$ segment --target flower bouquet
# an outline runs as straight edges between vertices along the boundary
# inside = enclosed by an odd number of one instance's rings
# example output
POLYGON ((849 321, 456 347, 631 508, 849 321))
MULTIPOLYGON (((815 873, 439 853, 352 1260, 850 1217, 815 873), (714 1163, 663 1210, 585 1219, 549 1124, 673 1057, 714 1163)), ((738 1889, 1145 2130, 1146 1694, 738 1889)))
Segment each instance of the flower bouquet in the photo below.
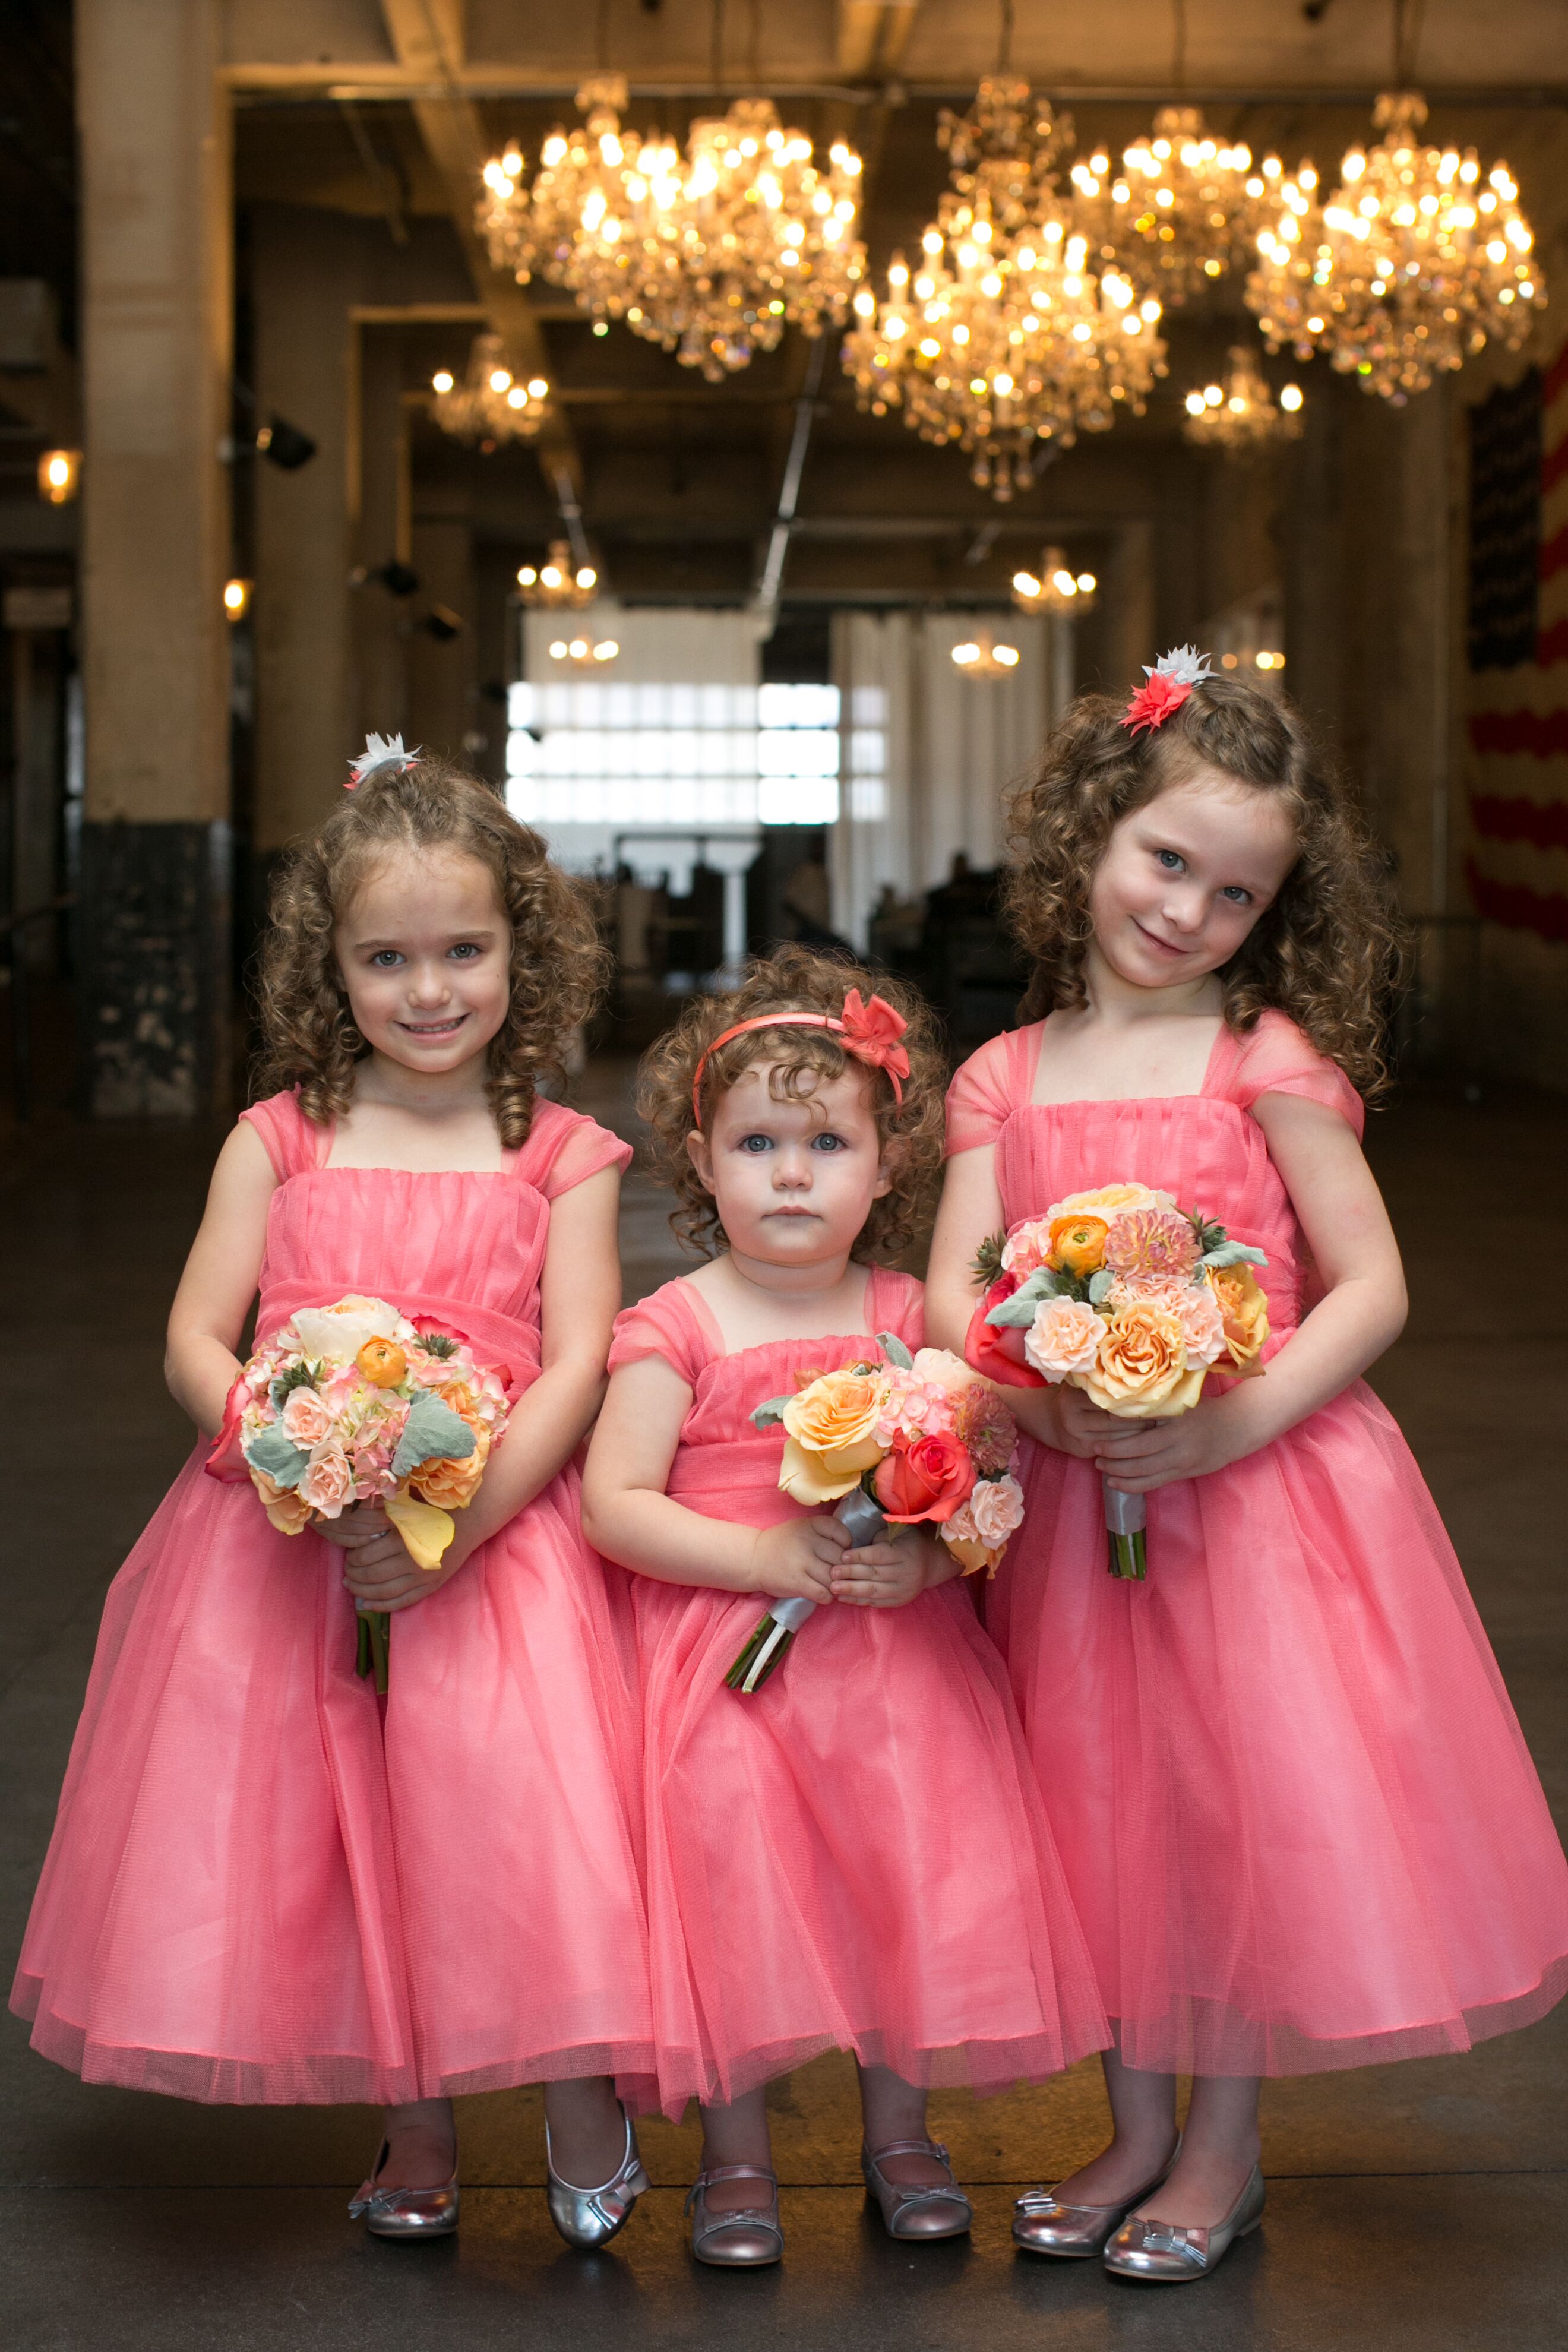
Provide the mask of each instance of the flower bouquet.
MULTIPOLYGON (((384 1301, 355 1295, 325 1307, 298 1310, 247 1362, 230 1391, 224 1425, 205 1467, 219 1479, 250 1478, 273 1526, 290 1537, 359 1503, 378 1503, 420 1569, 436 1571, 456 1532, 451 1512, 471 1502, 508 1414, 507 1396, 500 1374, 479 1365, 466 1344, 437 1329, 422 1329, 384 1301)), ((389 1612, 359 1614, 357 1671, 374 1675, 378 1692, 387 1690, 389 1612)))
MULTIPOLYGON (((1015 1417, 994 1385, 948 1351, 926 1349, 914 1355, 895 1336, 885 1332, 877 1339, 884 1360, 823 1373, 793 1395, 768 1400, 750 1416, 758 1428, 782 1423, 787 1433, 778 1486, 809 1509, 837 1503, 836 1517, 859 1546, 873 1541, 889 1526, 931 1525, 967 1573, 994 1570, 1022 1517, 1022 1491, 1012 1472, 1016 1439, 1015 1417)), ((724 1678, 726 1686, 751 1695, 767 1680, 817 1604, 802 1597, 773 1600, 724 1678)))
MULTIPOLYGON (((1172 1417, 1195 1405, 1211 1368, 1237 1376, 1262 1372, 1261 1350, 1268 1334, 1268 1301, 1251 1269, 1268 1263, 1262 1252, 1230 1238, 1223 1225, 1178 1209, 1173 1196, 1137 1183, 1119 1183, 1075 1193, 984 1244, 974 1270, 985 1291, 971 1322, 965 1348, 970 1363, 1004 1385, 1039 1386, 1068 1381, 1119 1418, 1172 1417)), ((1136 1580, 1146 1575, 1146 1509, 1143 1496, 1120 1492, 1102 1480, 1111 1574, 1136 1580)))

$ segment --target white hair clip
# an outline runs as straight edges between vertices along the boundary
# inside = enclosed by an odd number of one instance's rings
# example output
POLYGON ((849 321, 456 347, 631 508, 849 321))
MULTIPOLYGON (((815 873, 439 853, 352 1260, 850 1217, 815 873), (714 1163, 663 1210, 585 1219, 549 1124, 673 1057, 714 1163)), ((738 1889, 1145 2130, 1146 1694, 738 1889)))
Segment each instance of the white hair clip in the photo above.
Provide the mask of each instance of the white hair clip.
POLYGON ((384 739, 374 733, 367 734, 364 752, 350 762, 350 774, 343 788, 352 791, 356 789, 381 768, 391 766, 400 773, 410 770, 418 762, 418 751, 405 751, 400 732, 393 737, 384 739))
POLYGON ((1187 701, 1194 686, 1211 677, 1210 657, 1191 646, 1183 646, 1161 656, 1153 666, 1143 666, 1147 684, 1133 694, 1121 723, 1133 733, 1156 730, 1187 701))

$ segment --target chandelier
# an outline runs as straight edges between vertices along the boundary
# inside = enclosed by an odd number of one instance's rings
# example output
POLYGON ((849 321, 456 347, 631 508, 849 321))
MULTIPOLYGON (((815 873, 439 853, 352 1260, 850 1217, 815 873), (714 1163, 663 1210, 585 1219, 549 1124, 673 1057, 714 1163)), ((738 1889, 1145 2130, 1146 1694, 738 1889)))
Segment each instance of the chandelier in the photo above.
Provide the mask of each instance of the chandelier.
POLYGON ((973 640, 961 643, 952 647, 951 659, 965 677, 980 680, 999 681, 1011 677, 1019 664, 1020 655, 1017 646, 995 638, 990 630, 981 630, 973 640))
POLYGON ((1013 602, 1022 612, 1064 619, 1086 613, 1095 604, 1098 583, 1095 574, 1086 571, 1075 574, 1068 565, 1063 549, 1048 545, 1042 552, 1038 575, 1023 569, 1012 575, 1013 602))
POLYGON ((932 444, 954 443, 972 456, 972 478, 1003 502, 1031 479, 1038 443, 1069 446, 1079 430, 1107 430, 1120 413, 1142 413, 1154 376, 1163 373, 1164 346, 1153 331, 1161 305, 1152 296, 1140 301, 1127 274, 1091 254, 1075 197, 1058 191, 1059 167, 1071 138, 1070 122, 1031 100, 1026 84, 1000 75, 984 81, 969 116, 944 119, 944 141, 954 161, 951 185, 922 237, 921 263, 913 274, 900 255, 893 257, 883 303, 867 288, 853 298, 858 327, 845 341, 843 359, 861 408, 878 415, 900 408, 906 424, 932 444))
POLYGON ((612 639, 594 641, 583 636, 552 642, 547 650, 552 662, 575 669, 592 670, 603 667, 616 659, 619 652, 618 643, 612 639))
POLYGON ((627 91, 622 77, 605 76, 586 83, 577 97, 586 125, 547 138, 531 187, 523 193, 523 156, 514 145, 487 164, 478 218, 494 265, 523 281, 539 273, 569 289, 596 320, 617 319, 717 383, 778 344, 787 323, 813 336, 844 322, 853 289, 864 274, 864 251, 856 236, 862 161, 843 141, 833 143, 826 170, 816 167, 809 136, 783 127, 771 100, 736 100, 722 117, 694 121, 685 153, 656 131, 644 140, 620 127, 627 91))
POLYGON ((1316 174, 1307 166, 1282 185, 1283 211, 1258 237, 1259 260, 1246 294, 1270 352, 1289 347, 1301 360, 1322 349, 1337 372, 1357 374, 1365 388, 1399 404, 1493 341, 1512 351, 1524 343, 1545 296, 1529 226, 1517 207, 1518 186, 1500 161, 1483 180, 1476 152, 1428 146, 1419 133, 1428 110, 1421 96, 1407 90, 1380 96, 1373 119, 1384 138, 1369 148, 1352 148, 1342 160, 1340 184, 1319 209, 1316 174))
POLYGON ((490 332, 475 337, 464 381, 459 386, 448 370, 438 370, 432 379, 432 412, 444 431, 458 438, 491 447, 510 440, 532 438, 548 412, 549 383, 542 376, 520 384, 508 365, 503 338, 490 332))
POLYGON ((1251 455, 1269 445, 1300 437, 1303 394, 1296 383, 1284 385, 1276 403, 1253 350, 1240 345, 1230 350, 1228 373, 1219 381, 1186 394, 1184 436, 1197 446, 1217 448, 1237 457, 1251 455))
POLYGON ((516 573, 520 601, 526 606, 549 610, 582 610, 594 601, 597 585, 597 572, 590 565, 573 569, 571 546, 563 539, 551 542, 544 566, 523 565, 516 573))
POLYGON ((1215 141, 1196 108, 1171 105, 1157 111, 1152 134, 1124 150, 1121 173, 1111 179, 1105 157, 1097 155, 1073 172, 1095 250, 1104 258, 1117 258, 1141 289, 1175 308, 1232 272, 1245 271, 1283 170, 1278 158, 1270 155, 1256 167, 1248 146, 1215 141))

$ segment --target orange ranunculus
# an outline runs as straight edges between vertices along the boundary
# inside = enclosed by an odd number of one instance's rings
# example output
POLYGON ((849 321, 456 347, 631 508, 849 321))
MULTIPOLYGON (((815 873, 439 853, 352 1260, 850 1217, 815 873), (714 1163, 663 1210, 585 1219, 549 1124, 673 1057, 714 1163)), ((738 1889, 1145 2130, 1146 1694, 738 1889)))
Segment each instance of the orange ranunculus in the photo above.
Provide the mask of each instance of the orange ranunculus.
POLYGON ((1106 1326, 1094 1368, 1069 1376, 1100 1408, 1121 1417, 1138 1418, 1173 1415, 1196 1403, 1206 1368, 1200 1364, 1189 1368, 1182 1327, 1174 1316, 1154 1306, 1134 1305, 1117 1314, 1106 1326))
POLYGON ((1225 1337, 1233 1371, 1239 1376, 1262 1372, 1261 1349, 1269 1334, 1268 1297, 1258 1285, 1251 1266, 1244 1262, 1231 1266, 1209 1269, 1208 1281, 1223 1318, 1225 1337))
POLYGON ((1081 1278, 1097 1272, 1102 1265, 1108 1229, 1108 1220, 1083 1211, 1075 1211, 1052 1221, 1049 1230, 1049 1264, 1081 1278))
POLYGON ((384 1388, 395 1387, 406 1377, 407 1359, 402 1347, 384 1338, 373 1336, 361 1347, 355 1358, 357 1368, 374 1386, 384 1388))
POLYGON ((864 1471, 879 1462, 885 1449, 875 1434, 886 1385, 881 1375, 842 1370, 825 1373, 785 1404, 781 1416, 787 1436, 779 1486, 808 1508, 839 1499, 858 1484, 864 1471))
POLYGON ((940 1524, 952 1517, 966 1501, 975 1483, 975 1474, 965 1446, 949 1432, 935 1432, 895 1445, 877 1467, 874 1482, 876 1498, 889 1524, 911 1524, 921 1520, 940 1524))
POLYGON ((289 1536, 296 1535, 310 1523, 314 1516, 310 1506, 301 1498, 295 1489, 280 1487, 264 1472, 251 1465, 249 1474, 270 1521, 279 1531, 289 1536))
POLYGON ((476 1441, 473 1454, 462 1458, 435 1457, 420 1465, 409 1476, 408 1484, 414 1493, 438 1508, 449 1511, 468 1507, 479 1486, 490 1448, 490 1432, 482 1424, 470 1420, 476 1441))

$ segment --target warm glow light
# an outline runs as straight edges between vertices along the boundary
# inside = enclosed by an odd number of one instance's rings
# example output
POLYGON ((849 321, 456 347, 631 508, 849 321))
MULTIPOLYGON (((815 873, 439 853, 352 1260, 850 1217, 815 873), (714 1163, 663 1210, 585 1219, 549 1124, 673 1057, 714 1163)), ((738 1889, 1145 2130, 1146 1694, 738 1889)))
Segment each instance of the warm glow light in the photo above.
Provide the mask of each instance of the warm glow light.
POLYGON ((437 372, 432 379, 432 386, 437 394, 443 396, 450 393, 454 387, 455 378, 449 371, 443 369, 437 372))
POLYGON ((1076 583, 1079 593, 1091 596, 1095 592, 1098 584, 1096 575, 1087 571, 1078 574, 1076 583))
POLYGON ((39 495, 50 504, 63 505, 75 498, 79 484, 80 451, 57 448, 44 452, 38 462, 37 483, 39 495))
POLYGON ((552 659, 564 659, 567 656, 568 648, 565 641, 556 640, 550 645, 549 650, 552 659))
POLYGON ((516 576, 520 585, 529 586, 534 583, 538 576, 536 569, 530 564, 520 568, 516 576))
POLYGON ((1281 408, 1289 413, 1299 412, 1302 406, 1304 395, 1300 386, 1294 383, 1289 383, 1282 387, 1279 398, 1281 408))
POLYGON ((232 624, 242 618, 249 607, 252 587, 251 580, 236 577, 226 582, 223 591, 223 602, 226 616, 232 624))

